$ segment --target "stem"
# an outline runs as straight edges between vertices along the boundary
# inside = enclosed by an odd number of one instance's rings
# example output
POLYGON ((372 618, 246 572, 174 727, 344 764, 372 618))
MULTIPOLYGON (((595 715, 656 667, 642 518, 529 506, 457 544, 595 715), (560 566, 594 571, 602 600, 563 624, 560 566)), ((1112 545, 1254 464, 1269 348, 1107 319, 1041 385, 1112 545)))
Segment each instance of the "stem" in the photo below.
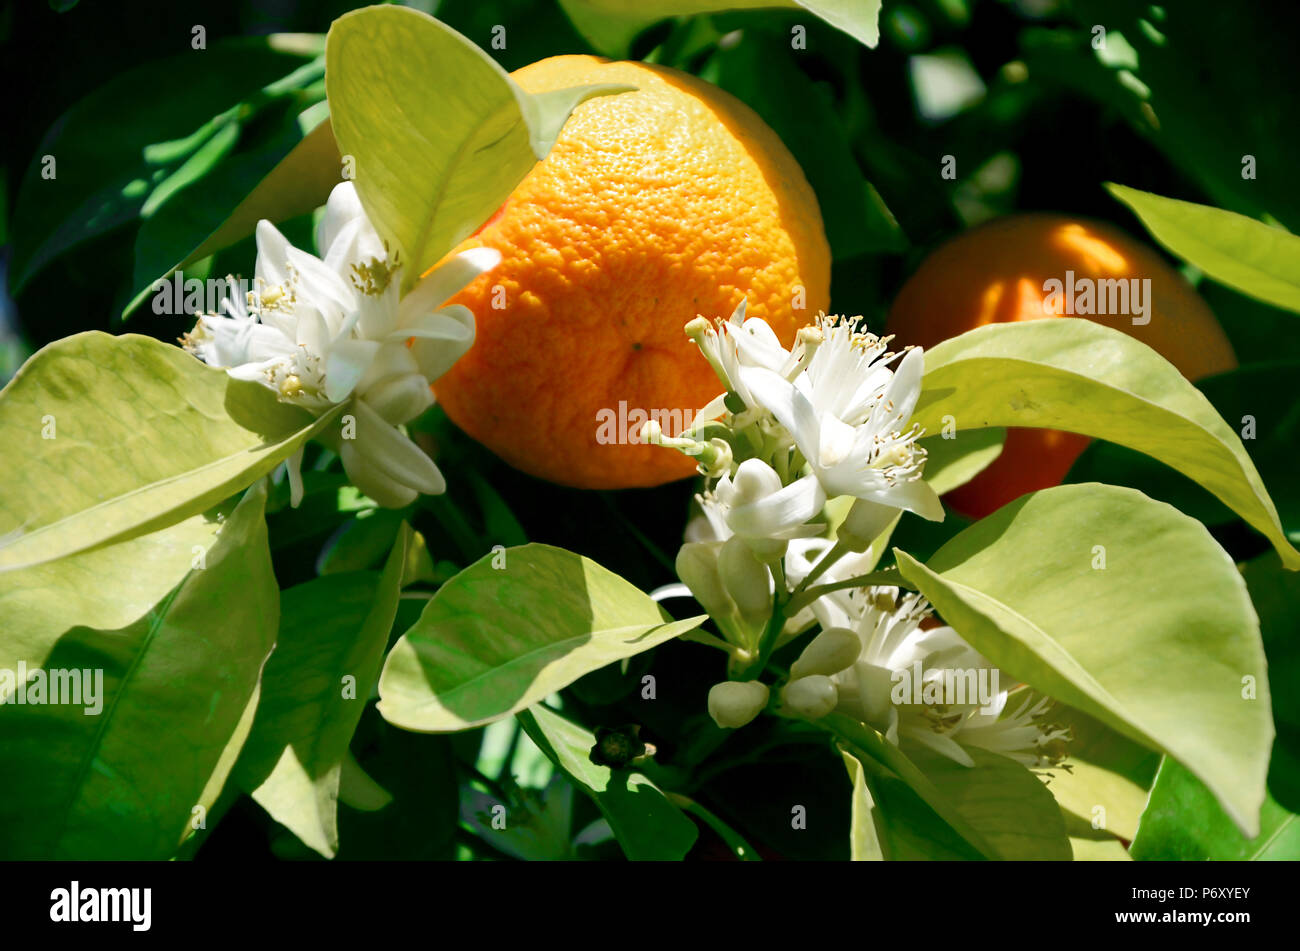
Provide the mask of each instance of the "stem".
MULTIPOLYGON (((504 788, 500 781, 489 776, 480 771, 476 766, 466 763, 460 763, 460 768, 467 774, 469 779, 478 781, 485 789, 502 803, 508 801, 508 797, 504 788)), ((510 763, 507 759, 507 768, 510 763)))
POLYGON ((677 793, 665 792, 664 796, 681 809, 698 817, 718 835, 741 861, 761 861, 760 857, 744 838, 715 815, 690 797, 677 793))
POLYGON ((848 552, 848 548, 841 541, 837 539, 830 549, 829 548, 812 568, 809 573, 792 591, 792 596, 797 596, 805 590, 848 552))
MULTIPOLYGON (((784 609, 783 599, 779 599, 774 605, 772 614, 760 640, 758 656, 755 662, 743 672, 739 679, 743 681, 749 681, 756 680, 762 673, 775 649, 776 644, 785 623, 786 617, 784 609)), ((782 591, 782 587, 778 587, 778 592, 782 591)))
POLYGON ((848 579, 817 586, 800 592, 789 601, 788 609, 791 614, 796 613, 822 596, 837 590, 873 586, 895 586, 911 590, 917 590, 904 580, 896 569, 891 568, 858 576, 848 579))
POLYGON ((718 637, 700 629, 695 629, 680 636, 679 640, 694 642, 719 649, 729 654, 734 655, 736 651, 735 647, 718 637))

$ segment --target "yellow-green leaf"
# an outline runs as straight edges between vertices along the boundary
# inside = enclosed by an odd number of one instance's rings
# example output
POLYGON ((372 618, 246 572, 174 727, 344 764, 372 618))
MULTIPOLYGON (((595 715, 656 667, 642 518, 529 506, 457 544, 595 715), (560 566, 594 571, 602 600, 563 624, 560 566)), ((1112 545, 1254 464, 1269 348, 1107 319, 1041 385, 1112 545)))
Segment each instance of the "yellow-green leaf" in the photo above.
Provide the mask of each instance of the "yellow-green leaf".
POLYGON ((388 656, 381 678, 379 712, 397 726, 423 732, 450 732, 482 725, 530 706, 586 674, 649 649, 701 625, 704 616, 673 622, 654 600, 627 581, 585 557, 550 546, 531 544, 487 555, 442 586, 388 656))
POLYGON ((342 155, 353 162, 357 192, 374 225, 405 265, 404 280, 408 286, 483 223, 499 207, 538 160, 545 157, 568 114, 585 99, 632 88, 610 85, 580 87, 531 96, 519 88, 493 59, 460 34, 425 13, 397 6, 375 6, 345 14, 332 24, 326 43, 326 86, 334 132, 342 155))
POLYGON ((1087 483, 1047 489, 1019 499, 955 536, 924 565, 896 549, 899 570, 973 647, 1013 677, 1084 712, 1140 744, 1176 758, 1208 785, 1237 824, 1251 836, 1257 831, 1274 732, 1265 659, 1258 623, 1239 572, 1202 524, 1131 489, 1087 483))
POLYGON ((1273 502, 1240 439, 1204 396, 1155 351, 1124 333, 1084 319, 1061 317, 980 327, 926 350, 923 389, 913 420, 932 433, 941 431, 945 416, 952 415, 959 431, 989 427, 1027 427, 1066 430, 1120 444, 1156 458, 1204 486, 1272 542, 1289 568, 1300 568, 1300 553, 1288 542, 1273 502))
POLYGON ((1248 296, 1284 309, 1300 312, 1300 237, 1234 212, 1165 197, 1108 182, 1107 189, 1134 212, 1157 241, 1172 253, 1194 265, 1210 277, 1248 296))
POLYGON ((277 401, 272 391, 258 384, 235 381, 177 347, 138 335, 113 336, 96 331, 78 334, 52 343, 33 356, 0 394, 0 442, 4 443, 7 463, 0 499, 0 571, 37 564, 106 543, 155 530, 206 510, 266 474, 334 418, 331 412, 314 421, 305 411, 277 401))

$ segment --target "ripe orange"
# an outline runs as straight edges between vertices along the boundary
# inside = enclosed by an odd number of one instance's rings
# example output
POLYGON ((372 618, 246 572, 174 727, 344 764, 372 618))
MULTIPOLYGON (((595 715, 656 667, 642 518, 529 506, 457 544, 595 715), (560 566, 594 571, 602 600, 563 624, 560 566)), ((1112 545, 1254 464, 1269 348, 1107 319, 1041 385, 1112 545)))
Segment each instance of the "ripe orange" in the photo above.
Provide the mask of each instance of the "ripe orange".
POLYGON ((581 488, 645 487, 691 475, 692 460, 661 447, 607 441, 611 435, 637 437, 642 413, 663 412, 665 432, 682 428, 675 421, 701 408, 722 389, 682 327, 696 316, 727 317, 744 296, 748 315, 766 318, 785 345, 829 303, 830 256, 816 199, 795 160, 773 132, 744 104, 712 85, 670 68, 584 56, 560 56, 537 62, 512 74, 521 87, 532 93, 591 83, 632 83, 638 91, 593 99, 576 108, 550 155, 522 182, 496 217, 458 250, 485 245, 501 251, 503 262, 452 299, 475 313, 478 337, 469 352, 434 387, 451 420, 511 464, 538 477, 581 488))
MULTIPOLYGON (((1043 308, 1050 295, 1043 285, 1052 278, 1065 285, 1072 270, 1076 287, 1080 279, 1150 279, 1149 323, 1134 325, 1130 314, 1076 314, 1125 332, 1152 347, 1191 380, 1236 367, 1233 351, 1210 309, 1182 277, 1154 251, 1107 224, 1083 219, 1038 213, 1003 217, 966 232, 934 251, 902 288, 889 314, 888 331, 897 335, 897 343, 929 346, 988 323, 1037 319, 1048 315, 1043 308)), ((1090 440, 1080 435, 1051 430, 1012 429, 1000 457, 971 482, 951 492, 946 499, 958 511, 979 519, 1025 493, 1059 484, 1090 440)))

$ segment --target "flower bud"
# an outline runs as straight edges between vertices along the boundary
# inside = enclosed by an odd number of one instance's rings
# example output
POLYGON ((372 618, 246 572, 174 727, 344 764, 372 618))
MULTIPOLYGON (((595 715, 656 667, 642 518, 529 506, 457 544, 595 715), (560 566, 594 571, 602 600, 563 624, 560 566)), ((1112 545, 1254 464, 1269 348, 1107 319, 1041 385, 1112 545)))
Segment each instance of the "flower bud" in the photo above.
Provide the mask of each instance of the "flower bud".
POLYGON ((785 712, 811 719, 819 719, 834 710, 838 701, 838 693, 834 684, 828 677, 821 675, 814 675, 790 681, 781 691, 781 703, 785 712))
POLYGON ((445 482, 435 463, 417 445, 384 419, 365 400, 356 400, 351 404, 356 416, 356 438, 341 440, 340 457, 349 478, 363 492, 384 507, 401 507, 413 501, 417 493, 439 494, 445 491, 445 482))
POLYGON ((708 712, 718 726, 724 729, 738 728, 752 721, 766 706, 769 698, 768 686, 756 681, 725 681, 712 686, 708 696, 708 712))
POLYGON ((863 499, 855 499, 843 523, 837 531, 837 540, 851 552, 861 553, 867 551, 876 538, 888 529, 892 521, 902 513, 900 509, 863 499))
POLYGON ((678 578, 686 584, 695 598, 715 620, 719 617, 725 617, 733 612, 734 606, 719 576, 718 555, 721 543, 706 542, 686 542, 679 550, 675 565, 678 578))
POLYGON ((386 421, 393 424, 405 423, 420 415, 434 403, 434 397, 427 380, 417 372, 404 375, 388 377, 366 390, 361 397, 386 421))
POLYGON ((782 489, 781 479, 774 470, 764 462, 758 459, 748 459, 740 464, 732 481, 735 492, 730 504, 737 508, 760 501, 782 489))
POLYGON ((771 576, 767 567, 756 556, 743 539, 733 536, 723 544, 718 555, 718 573, 723 586, 740 611, 742 620, 749 626, 761 629, 770 617, 773 593, 771 576))
POLYGON ((357 449, 353 440, 343 440, 340 449, 341 460, 348 478, 361 492, 384 508, 402 508, 415 500, 419 494, 416 490, 396 480, 375 464, 362 452, 357 449))
POLYGON ((792 680, 817 675, 831 675, 846 669, 857 660, 862 648, 858 635, 848 628, 834 627, 823 631, 810 642, 789 670, 792 680))
POLYGON ((701 444, 698 455, 699 459, 699 471, 708 478, 718 478, 730 472, 734 457, 732 449, 729 443, 722 439, 714 437, 701 444))

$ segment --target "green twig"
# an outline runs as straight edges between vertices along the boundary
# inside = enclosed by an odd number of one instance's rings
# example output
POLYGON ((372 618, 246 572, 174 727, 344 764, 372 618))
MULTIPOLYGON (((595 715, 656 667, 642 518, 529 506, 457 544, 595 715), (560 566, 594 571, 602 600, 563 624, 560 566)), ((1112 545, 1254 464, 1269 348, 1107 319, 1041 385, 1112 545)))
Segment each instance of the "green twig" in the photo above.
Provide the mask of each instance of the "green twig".
POLYGON ((903 579, 897 569, 891 568, 817 586, 805 590, 792 597, 786 609, 793 615, 826 594, 839 590, 873 586, 894 586, 914 590, 916 589, 903 579))
POLYGON ((762 861, 759 856, 743 837, 710 811, 691 798, 677 793, 665 792, 666 798, 680 809, 696 816, 718 835, 741 861, 762 861))

